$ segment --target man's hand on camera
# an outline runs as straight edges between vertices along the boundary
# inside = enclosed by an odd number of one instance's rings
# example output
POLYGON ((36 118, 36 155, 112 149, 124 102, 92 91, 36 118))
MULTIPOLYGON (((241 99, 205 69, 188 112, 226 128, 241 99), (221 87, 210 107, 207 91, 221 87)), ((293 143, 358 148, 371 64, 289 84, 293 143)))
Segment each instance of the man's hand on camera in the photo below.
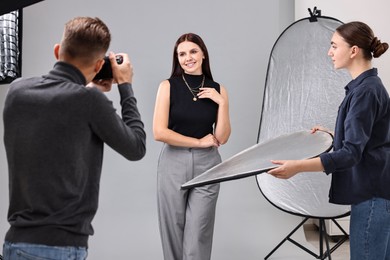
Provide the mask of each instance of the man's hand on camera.
POLYGON ((126 53, 118 53, 116 54, 112 52, 109 52, 109 57, 111 64, 114 81, 118 84, 127 83, 132 83, 133 73, 133 69, 128 56, 126 53), (117 63, 116 58, 117 55, 122 56, 123 60, 124 61, 120 64, 117 63))
POLYGON ((98 80, 94 80, 87 85, 87 87, 95 87, 99 89, 103 92, 109 92, 111 89, 113 83, 113 79, 100 79, 98 80))

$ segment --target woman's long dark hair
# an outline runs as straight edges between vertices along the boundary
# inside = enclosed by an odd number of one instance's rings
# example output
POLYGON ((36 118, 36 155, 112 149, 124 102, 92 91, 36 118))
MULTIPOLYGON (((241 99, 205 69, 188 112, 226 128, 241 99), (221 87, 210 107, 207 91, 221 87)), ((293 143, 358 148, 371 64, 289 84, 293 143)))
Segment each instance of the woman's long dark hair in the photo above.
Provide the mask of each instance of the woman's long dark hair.
POLYGON ((171 77, 177 76, 181 76, 184 72, 178 61, 178 56, 177 49, 179 44, 186 41, 195 43, 196 44, 200 47, 204 55, 204 58, 202 64, 202 71, 205 76, 213 80, 213 79, 210 67, 209 57, 207 49, 201 37, 193 33, 186 33, 179 37, 179 38, 176 42, 173 53, 173 57, 172 70, 171 77))

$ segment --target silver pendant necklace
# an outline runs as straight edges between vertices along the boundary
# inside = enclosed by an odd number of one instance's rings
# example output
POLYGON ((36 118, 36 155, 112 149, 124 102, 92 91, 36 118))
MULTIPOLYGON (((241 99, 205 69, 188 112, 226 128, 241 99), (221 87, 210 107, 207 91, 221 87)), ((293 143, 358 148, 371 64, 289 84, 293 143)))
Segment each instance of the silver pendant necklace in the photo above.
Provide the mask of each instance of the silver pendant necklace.
POLYGON ((199 88, 203 88, 205 79, 205 75, 203 75, 203 78, 201 84, 197 87, 193 88, 192 89, 189 85, 184 76, 184 74, 182 74, 182 77, 185 84, 193 96, 193 101, 197 101, 197 97, 196 94, 200 92, 199 88))

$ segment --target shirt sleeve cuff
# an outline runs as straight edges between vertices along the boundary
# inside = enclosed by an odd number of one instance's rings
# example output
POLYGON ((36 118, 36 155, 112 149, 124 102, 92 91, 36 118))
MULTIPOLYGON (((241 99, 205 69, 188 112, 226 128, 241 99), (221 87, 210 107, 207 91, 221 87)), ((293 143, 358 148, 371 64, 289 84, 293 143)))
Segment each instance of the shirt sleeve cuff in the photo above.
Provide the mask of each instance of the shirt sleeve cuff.
POLYGON ((330 154, 328 153, 323 153, 325 154, 321 154, 320 157, 321 162, 324 168, 324 172, 327 174, 329 174, 335 171, 336 169, 335 164, 330 154))
POLYGON ((129 97, 130 97, 134 96, 134 92, 132 86, 132 84, 130 83, 121 83, 123 84, 119 84, 118 87, 120 95, 122 98, 129 97))

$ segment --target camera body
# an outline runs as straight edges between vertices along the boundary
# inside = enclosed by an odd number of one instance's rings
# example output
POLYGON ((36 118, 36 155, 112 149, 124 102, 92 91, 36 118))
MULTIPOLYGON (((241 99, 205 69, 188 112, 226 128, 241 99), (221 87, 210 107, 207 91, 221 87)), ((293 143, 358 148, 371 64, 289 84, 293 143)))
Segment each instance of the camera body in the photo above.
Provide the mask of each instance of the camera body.
MULTIPOLYGON (((105 61, 101 69, 96 75, 93 80, 108 79, 112 79, 113 77, 111 64, 108 56, 106 56, 105 55, 104 60, 105 61)), ((122 64, 123 60, 123 57, 117 54, 116 59, 117 64, 122 64)))

